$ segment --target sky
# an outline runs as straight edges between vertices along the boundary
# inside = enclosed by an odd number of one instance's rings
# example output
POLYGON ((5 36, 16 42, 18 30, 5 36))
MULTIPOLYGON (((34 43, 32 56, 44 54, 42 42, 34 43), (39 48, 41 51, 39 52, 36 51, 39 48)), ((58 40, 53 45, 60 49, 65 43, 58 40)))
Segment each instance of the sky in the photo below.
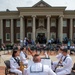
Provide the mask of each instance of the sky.
MULTIPOLYGON (((41 0, 0 0, 0 11, 6 11, 4 10, 8 9, 12 11, 13 10, 17 10, 17 7, 30 7, 34 5, 35 4, 41 0)), ((42 0, 46 2, 50 5, 54 7, 57 6, 57 7, 60 6, 64 6, 62 7, 66 6, 66 10, 75 10, 75 0, 42 0)))

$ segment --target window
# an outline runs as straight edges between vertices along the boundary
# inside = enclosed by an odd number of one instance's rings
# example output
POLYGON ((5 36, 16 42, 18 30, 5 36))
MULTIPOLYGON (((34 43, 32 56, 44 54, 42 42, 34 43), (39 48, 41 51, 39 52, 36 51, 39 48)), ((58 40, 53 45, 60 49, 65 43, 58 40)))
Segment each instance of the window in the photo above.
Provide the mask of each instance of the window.
POLYGON ((66 36, 67 38, 67 33, 63 33, 63 40, 66 36))
POLYGON ((55 32, 51 32, 51 38, 56 38, 56 33, 55 32))
POLYGON ((19 41, 20 39, 20 33, 16 33, 16 40, 19 41))
POLYGON ((74 28, 75 26, 75 19, 74 21, 74 28))
POLYGON ((27 38, 30 39, 32 38, 32 33, 30 32, 27 33, 27 38))
POLYGON ((42 26, 44 27, 44 19, 39 19, 39 27, 42 26))
POLYGON ((6 41, 10 41, 10 33, 6 33, 6 41))
POLYGON ((17 23, 17 27, 20 27, 20 20, 17 20, 16 25, 17 23))
POLYGON ((32 21, 33 20, 29 19, 27 21, 27 26, 30 27, 32 26, 32 21))
POLYGON ((51 21, 51 27, 56 27, 56 19, 52 18, 51 21))
POLYGON ((6 20, 6 27, 10 27, 10 20, 6 20))
POLYGON ((67 20, 63 20, 63 27, 67 27, 67 20))

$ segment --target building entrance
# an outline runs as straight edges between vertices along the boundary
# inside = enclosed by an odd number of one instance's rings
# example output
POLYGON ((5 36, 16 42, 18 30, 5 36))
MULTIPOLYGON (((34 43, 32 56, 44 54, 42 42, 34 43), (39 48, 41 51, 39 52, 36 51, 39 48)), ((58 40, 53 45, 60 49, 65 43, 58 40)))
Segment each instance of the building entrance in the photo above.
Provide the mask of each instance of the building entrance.
POLYGON ((46 42, 46 40, 45 33, 38 33, 37 37, 37 41, 41 44, 45 44, 46 42))

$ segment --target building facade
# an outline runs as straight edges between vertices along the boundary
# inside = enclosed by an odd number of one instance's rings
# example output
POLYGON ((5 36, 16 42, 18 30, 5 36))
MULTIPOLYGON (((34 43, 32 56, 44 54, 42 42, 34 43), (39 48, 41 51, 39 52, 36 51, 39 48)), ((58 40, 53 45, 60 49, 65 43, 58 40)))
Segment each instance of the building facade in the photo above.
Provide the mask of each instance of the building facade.
POLYGON ((20 39, 24 39, 26 37, 33 39, 35 41, 39 33, 39 35, 44 35, 47 39, 48 40, 53 37, 54 38, 59 38, 62 43, 63 39, 63 38, 67 37, 71 39, 71 40, 75 38, 75 11, 68 10, 64 10, 67 8, 65 7, 53 7, 48 4, 42 0, 40 1, 31 7, 17 7, 17 11, 10 11, 8 10, 4 11, 0 11, 0 37, 2 41, 2 43, 19 43, 20 39))

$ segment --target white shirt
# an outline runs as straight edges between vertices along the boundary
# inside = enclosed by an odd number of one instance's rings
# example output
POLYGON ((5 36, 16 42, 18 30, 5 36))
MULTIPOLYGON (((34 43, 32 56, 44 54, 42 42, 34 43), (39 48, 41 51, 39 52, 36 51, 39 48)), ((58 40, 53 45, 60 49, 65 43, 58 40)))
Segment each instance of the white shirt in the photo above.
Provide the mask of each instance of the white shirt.
POLYGON ((75 47, 74 46, 70 46, 70 49, 74 49, 75 47))
POLYGON ((24 64, 28 64, 28 61, 24 53, 23 52, 22 50, 20 53, 20 59, 23 63, 24 64))
POLYGON ((63 53, 58 53, 60 54, 56 55, 56 57, 59 61, 63 55, 61 54, 63 53))
POLYGON ((51 43, 51 40, 48 40, 48 43, 51 43))
POLYGON ((63 65, 63 69, 67 71, 69 73, 71 73, 72 65, 72 59, 68 54, 65 60, 62 64, 63 65))
POLYGON ((56 75, 52 70, 52 69, 48 67, 50 66, 45 65, 40 64, 42 63, 34 63, 33 65, 29 67, 25 70, 24 71, 24 75, 56 75), (31 74, 31 72, 32 72, 32 73, 31 74), (37 73, 36 74, 36 72, 37 72, 37 73))
POLYGON ((10 59, 10 71, 12 71, 14 69, 20 68, 20 67, 16 61, 12 56, 10 59))

